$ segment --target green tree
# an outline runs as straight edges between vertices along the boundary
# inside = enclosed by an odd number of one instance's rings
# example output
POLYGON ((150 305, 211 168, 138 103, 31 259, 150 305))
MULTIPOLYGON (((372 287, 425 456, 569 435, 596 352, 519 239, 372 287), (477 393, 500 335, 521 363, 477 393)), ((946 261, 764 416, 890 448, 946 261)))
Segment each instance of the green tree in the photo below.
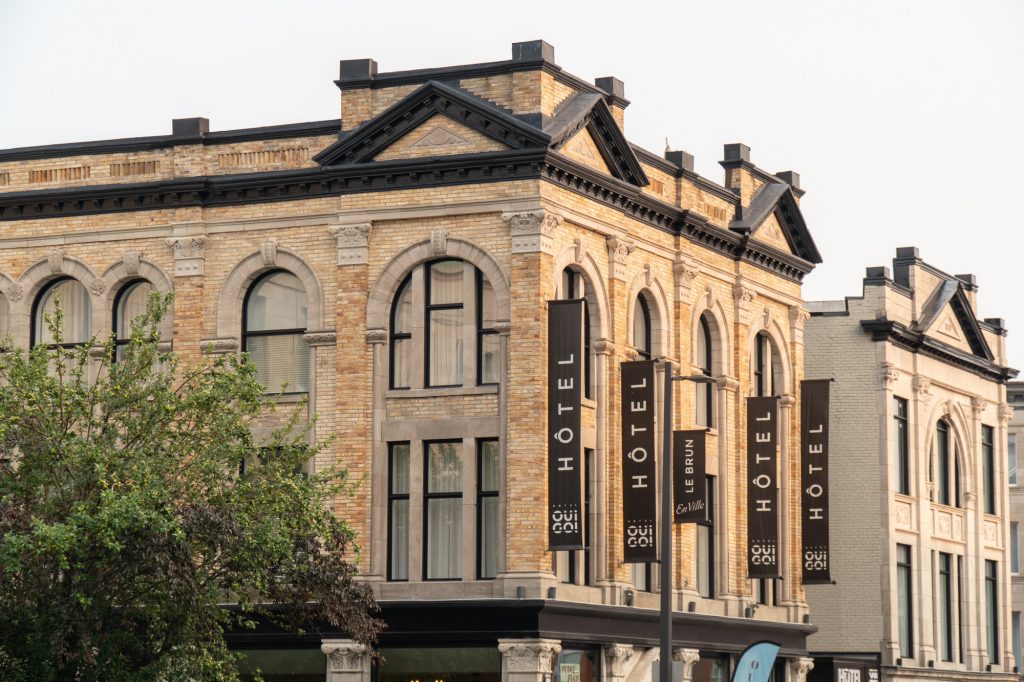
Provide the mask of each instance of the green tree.
MULTIPOLYGON (((44 346, 0 353, 0 482, 0 678, 7 680, 236 680, 236 656, 226 646, 223 634, 268 620, 294 632, 319 626, 334 628, 372 646, 381 627, 370 590, 355 580, 353 532, 331 512, 333 499, 354 492, 342 471, 304 475, 302 467, 320 446, 309 444, 308 424, 297 409, 266 442, 255 442, 251 426, 269 407, 250 364, 233 356, 186 362, 158 349, 159 325, 171 300, 154 295, 145 314, 134 322, 130 343, 115 363, 113 340, 106 342, 101 361, 90 355, 93 343, 77 347, 44 346)), ((59 311, 47 320, 55 340, 61 340, 63 318, 59 311)))

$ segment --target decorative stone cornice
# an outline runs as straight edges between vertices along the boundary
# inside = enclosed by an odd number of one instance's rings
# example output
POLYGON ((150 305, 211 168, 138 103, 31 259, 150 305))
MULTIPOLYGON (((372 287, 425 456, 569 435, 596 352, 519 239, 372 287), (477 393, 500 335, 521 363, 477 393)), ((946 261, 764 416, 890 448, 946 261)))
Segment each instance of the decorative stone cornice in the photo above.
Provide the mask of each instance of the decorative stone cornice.
POLYGON ((694 280, 700 272, 700 267, 699 263, 690 259, 685 257, 682 252, 677 252, 676 259, 673 264, 673 272, 675 283, 675 301, 682 302, 686 300, 688 296, 694 280))
POLYGON ((807 657, 798 657, 800 658, 789 659, 787 663, 789 670, 788 679, 792 682, 806 682, 807 675, 814 667, 813 658, 807 657))
POLYGON ((633 645, 611 644, 609 645, 604 645, 603 650, 606 664, 610 677, 615 678, 625 678, 631 669, 630 663, 637 653, 633 645))
POLYGON ((388 334, 387 330, 378 328, 379 329, 368 329, 365 334, 366 342, 372 344, 382 344, 387 342, 388 338, 388 334))
POLYGON ((174 237, 166 239, 166 244, 172 249, 175 265, 174 276, 195 276, 204 275, 205 249, 209 239, 204 235, 197 235, 189 237, 174 237))
POLYGON ((5 293, 8 300, 13 303, 19 302, 24 297, 24 287, 19 283, 15 282, 8 287, 5 293))
POLYGON ((274 239, 268 239, 261 244, 261 254, 265 266, 271 267, 276 266, 277 262, 278 248, 278 242, 274 239))
POLYGON ((336 239, 337 257, 336 262, 338 266, 367 264, 368 260, 368 242, 372 227, 372 222, 339 225, 330 228, 331 235, 336 239))
POLYGON ((133 276, 138 275, 140 268, 143 251, 128 250, 122 256, 122 262, 127 273, 133 276))
POLYGON ((333 331, 317 331, 313 332, 308 332, 303 335, 304 340, 308 346, 321 346, 334 345, 336 344, 337 334, 333 331))
POLYGON ((900 377, 900 370, 891 362, 886 361, 881 363, 881 377, 884 383, 887 384, 895 383, 900 377))
POLYGON ((350 640, 342 640, 340 641, 327 641, 321 644, 321 650, 326 656, 328 660, 328 665, 331 673, 362 673, 366 664, 367 648, 363 645, 350 640))
POLYGON ((561 650, 561 644, 556 640, 522 640, 498 639, 498 648, 504 660, 504 668, 507 673, 538 673, 547 675, 553 672, 552 666, 555 659, 561 650))
POLYGON ((52 275, 58 275, 63 273, 63 261, 67 250, 62 247, 56 247, 48 250, 46 257, 48 266, 52 275))
POLYGON ((239 341, 235 338, 215 338, 202 340, 200 344, 203 354, 227 354, 236 352, 239 348, 239 341))
POLYGON ((511 247, 512 253, 530 253, 541 252, 553 256, 554 244, 554 235, 563 222, 563 217, 546 210, 541 210, 503 213, 502 220, 509 225, 511 240, 511 247))
POLYGON ((627 265, 628 257, 636 248, 636 244, 635 240, 618 236, 607 236, 607 241, 609 265, 609 277, 625 281, 627 277, 627 265))

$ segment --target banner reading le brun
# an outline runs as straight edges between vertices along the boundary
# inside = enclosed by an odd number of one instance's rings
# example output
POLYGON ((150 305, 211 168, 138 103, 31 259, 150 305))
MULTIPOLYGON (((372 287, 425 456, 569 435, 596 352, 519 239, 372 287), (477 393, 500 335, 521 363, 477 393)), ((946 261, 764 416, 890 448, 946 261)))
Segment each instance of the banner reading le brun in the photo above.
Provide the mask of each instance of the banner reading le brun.
POLYGON ((707 521, 707 502, 705 429, 699 430, 675 431, 673 435, 673 503, 675 523, 703 523, 707 521))
POLYGON ((778 492, 777 487, 778 397, 752 397, 747 399, 747 443, 748 457, 747 466, 748 574, 749 578, 776 578, 780 575, 778 563, 778 492))
POLYGON ((582 448, 580 438, 583 371, 583 300, 560 300, 548 302, 548 487, 549 509, 549 549, 553 551, 566 550, 584 549, 583 474, 582 448))
POLYGON ((658 560, 656 538, 657 501, 655 484, 657 477, 654 455, 655 439, 654 415, 655 405, 655 361, 637 361, 621 363, 622 447, 623 523, 624 563, 651 562, 658 560))
POLYGON ((801 429, 802 551, 802 580, 804 584, 830 584, 829 487, 828 466, 829 414, 829 398, 830 380, 803 380, 801 387, 801 429))

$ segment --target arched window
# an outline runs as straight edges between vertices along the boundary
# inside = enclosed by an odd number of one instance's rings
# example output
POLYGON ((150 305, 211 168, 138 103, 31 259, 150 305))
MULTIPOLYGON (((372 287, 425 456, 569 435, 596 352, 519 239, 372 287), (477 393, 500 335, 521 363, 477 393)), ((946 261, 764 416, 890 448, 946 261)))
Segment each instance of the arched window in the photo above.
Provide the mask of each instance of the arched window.
POLYGON ((593 399, 593 369, 591 332, 589 304, 586 298, 585 283, 581 274, 570 267, 563 269, 561 287, 561 300, 584 299, 584 398, 593 399))
MULTIPOLYGON (((699 369, 701 373, 708 377, 712 377, 713 355, 712 337, 709 324, 706 315, 701 315, 695 343, 693 350, 693 362, 699 369)), ((713 398, 714 394, 712 383, 695 383, 695 423, 700 426, 714 426, 713 398)))
POLYGON ((961 507, 961 474, 958 453, 954 445, 950 427, 947 421, 941 419, 936 426, 934 469, 934 481, 937 499, 938 503, 957 507, 961 507))
POLYGON ((144 313, 148 302, 149 294, 155 290, 152 284, 145 280, 139 279, 128 282, 118 293, 114 301, 113 331, 115 338, 115 362, 123 361, 124 351, 130 340, 132 323, 136 318, 144 313))
POLYGON ((470 263, 455 259, 444 259, 423 264, 413 269, 400 286, 393 301, 390 319, 390 387, 394 389, 463 386, 467 374, 479 384, 497 384, 500 376, 500 340, 496 327, 498 313, 493 286, 482 273, 470 263))
POLYGON ((256 379, 267 388, 268 393, 303 393, 308 391, 309 379, 309 350, 303 339, 307 318, 307 296, 301 281, 292 273, 282 270, 275 270, 264 274, 255 281, 246 294, 244 305, 243 330, 243 347, 256 369, 256 379))
POLYGON ((650 310, 644 295, 640 294, 636 299, 633 312, 633 344, 640 357, 646 360, 652 357, 652 330, 650 310))
POLYGON ((91 308, 88 291, 79 281, 71 278, 60 278, 49 283, 40 293, 34 302, 32 314, 32 332, 31 345, 44 344, 54 344, 55 340, 46 322, 46 316, 56 313, 58 298, 63 315, 63 337, 60 345, 67 348, 86 343, 91 335, 91 308))
POLYGON ((755 339, 755 356, 753 360, 753 385, 754 395, 760 397, 777 395, 782 389, 782 370, 781 359, 776 348, 769 335, 765 332, 759 332, 755 339))

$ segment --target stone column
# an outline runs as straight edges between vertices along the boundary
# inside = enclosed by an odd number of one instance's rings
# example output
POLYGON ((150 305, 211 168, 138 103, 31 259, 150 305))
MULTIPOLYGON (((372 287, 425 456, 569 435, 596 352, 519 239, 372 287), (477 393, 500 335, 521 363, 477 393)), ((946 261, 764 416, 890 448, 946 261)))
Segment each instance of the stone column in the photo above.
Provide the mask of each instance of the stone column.
POLYGON ((322 640, 321 651, 327 656, 326 675, 326 682, 369 682, 371 669, 369 654, 365 646, 352 640, 340 639, 338 640, 322 640))
POLYGON ((787 660, 787 682, 806 682, 807 675, 814 667, 813 658, 807 657, 800 657, 787 660))
POLYGON ((699 649, 683 648, 673 649, 672 658, 674 662, 682 662, 682 674, 681 678, 682 682, 693 682, 693 677, 695 664, 700 660, 699 649))
POLYGON ((498 639, 498 648, 502 655, 502 682, 550 682, 557 657, 561 650, 561 645, 558 640, 546 639, 498 639))

